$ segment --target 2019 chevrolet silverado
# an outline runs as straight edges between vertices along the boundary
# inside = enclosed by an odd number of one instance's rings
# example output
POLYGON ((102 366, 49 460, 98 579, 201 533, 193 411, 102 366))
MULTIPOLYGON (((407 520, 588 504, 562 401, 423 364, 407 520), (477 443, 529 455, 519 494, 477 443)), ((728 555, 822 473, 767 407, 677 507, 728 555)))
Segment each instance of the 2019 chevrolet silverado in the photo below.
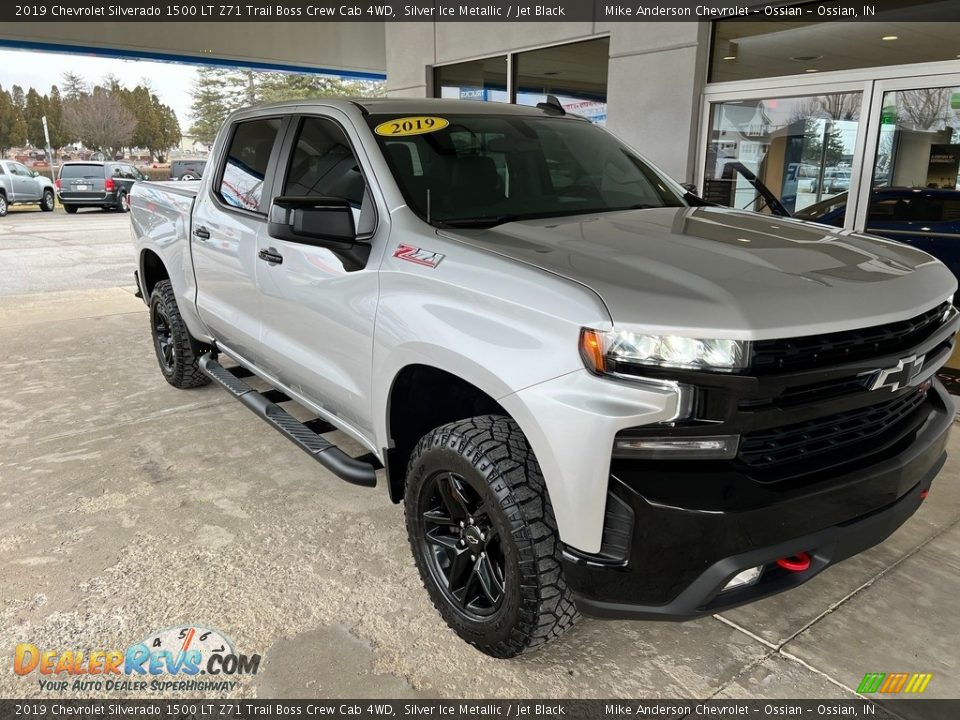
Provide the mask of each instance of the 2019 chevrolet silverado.
POLYGON ((158 364, 169 384, 186 389, 214 381, 337 476, 360 486, 375 486, 380 466, 391 499, 403 503, 412 555, 427 592, 448 625, 465 640, 491 656, 510 657, 542 645, 572 626, 581 612, 604 617, 685 619, 719 611, 797 586, 832 565, 882 541, 917 510, 942 465, 954 404, 934 375, 950 354, 960 319, 951 302, 957 282, 943 265, 923 252, 890 241, 808 223, 706 205, 607 132, 549 102, 533 108, 441 100, 317 99, 237 111, 225 121, 200 184, 138 182, 131 194, 138 285, 147 305, 158 364), (355 458, 323 436, 336 428, 368 451, 355 458), (308 408, 316 419, 301 422, 287 411, 291 402, 308 408))
POLYGON ((14 161, 0 160, 0 217, 6 216, 11 206, 17 204, 37 204, 44 211, 54 211, 55 203, 53 182, 48 178, 30 170, 22 164, 14 161))

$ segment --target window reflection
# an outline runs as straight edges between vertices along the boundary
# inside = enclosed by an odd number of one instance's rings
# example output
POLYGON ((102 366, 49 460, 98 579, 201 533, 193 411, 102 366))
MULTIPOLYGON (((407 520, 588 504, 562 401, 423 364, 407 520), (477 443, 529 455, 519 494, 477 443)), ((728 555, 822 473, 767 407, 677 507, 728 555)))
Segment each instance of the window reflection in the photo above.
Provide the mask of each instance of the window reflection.
POLYGON ((507 91, 507 62, 506 55, 437 67, 434 71, 435 95, 442 98, 478 101, 511 102, 507 91))
POLYGON ((791 214, 849 190, 861 105, 861 93, 835 93, 826 95, 722 102, 712 105, 710 142, 708 149, 703 192, 705 199, 727 206, 778 214, 778 207, 791 214))
POLYGON ((548 94, 554 94, 566 111, 583 116, 596 124, 605 125, 607 116, 607 89, 609 54, 609 37, 594 40, 552 47, 520 53, 514 56, 516 67, 516 104, 532 106, 545 101, 548 94))

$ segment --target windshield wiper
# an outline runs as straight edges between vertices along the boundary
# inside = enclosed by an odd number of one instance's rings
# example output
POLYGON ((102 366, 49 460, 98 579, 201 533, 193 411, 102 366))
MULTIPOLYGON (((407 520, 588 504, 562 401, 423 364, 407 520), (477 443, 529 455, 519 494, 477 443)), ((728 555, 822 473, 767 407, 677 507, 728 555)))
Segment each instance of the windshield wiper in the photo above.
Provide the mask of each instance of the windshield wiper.
POLYGON ((481 227, 490 227, 518 220, 520 216, 516 214, 503 214, 505 215, 466 218, 457 218, 438 220, 437 224, 442 226, 462 228, 481 227))

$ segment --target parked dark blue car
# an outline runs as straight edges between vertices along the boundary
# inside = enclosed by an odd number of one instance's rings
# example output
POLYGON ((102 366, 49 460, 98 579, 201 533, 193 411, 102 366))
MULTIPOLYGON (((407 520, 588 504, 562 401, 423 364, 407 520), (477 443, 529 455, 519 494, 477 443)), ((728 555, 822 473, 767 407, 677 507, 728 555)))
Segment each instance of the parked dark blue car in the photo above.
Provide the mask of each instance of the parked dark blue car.
MULTIPOLYGON (((932 255, 945 264, 960 280, 960 190, 890 187, 872 191, 865 232, 911 245, 932 255)), ((847 196, 846 192, 793 213, 794 218, 842 227, 845 219, 847 196)))

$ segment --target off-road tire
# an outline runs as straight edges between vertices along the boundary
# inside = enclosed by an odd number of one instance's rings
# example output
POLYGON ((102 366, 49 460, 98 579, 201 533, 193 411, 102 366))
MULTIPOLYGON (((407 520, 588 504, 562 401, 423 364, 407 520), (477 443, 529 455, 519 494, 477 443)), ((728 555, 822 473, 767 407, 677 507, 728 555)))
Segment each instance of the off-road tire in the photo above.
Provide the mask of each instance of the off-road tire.
POLYGON ((461 638, 492 657, 509 658, 536 649, 567 631, 580 617, 562 574, 559 540, 554 515, 540 467, 519 426, 509 417, 487 415, 456 421, 435 429, 420 439, 409 461, 405 490, 405 516, 410 544, 422 581, 440 615, 461 638), (422 514, 431 487, 440 487, 436 479, 450 473, 462 478, 476 496, 491 524, 490 534, 500 543, 503 569, 503 590, 499 607, 488 618, 470 618, 440 583, 430 556, 430 546, 425 537, 430 524, 422 514))
POLYGON ((74 214, 78 212, 78 206, 74 205, 63 205, 65 212, 69 214, 74 214))
POLYGON ((190 340, 189 332, 180 315, 170 280, 161 280, 155 285, 150 297, 150 324, 154 347, 160 369, 168 383, 178 388, 185 389, 207 385, 211 381, 198 366, 199 356, 195 355, 190 340), (164 333, 157 321, 162 317, 169 330, 169 357, 165 356, 159 336, 164 333))
POLYGON ((44 191, 42 198, 39 204, 41 211, 50 212, 55 209, 55 196, 52 190, 49 189, 44 191))

